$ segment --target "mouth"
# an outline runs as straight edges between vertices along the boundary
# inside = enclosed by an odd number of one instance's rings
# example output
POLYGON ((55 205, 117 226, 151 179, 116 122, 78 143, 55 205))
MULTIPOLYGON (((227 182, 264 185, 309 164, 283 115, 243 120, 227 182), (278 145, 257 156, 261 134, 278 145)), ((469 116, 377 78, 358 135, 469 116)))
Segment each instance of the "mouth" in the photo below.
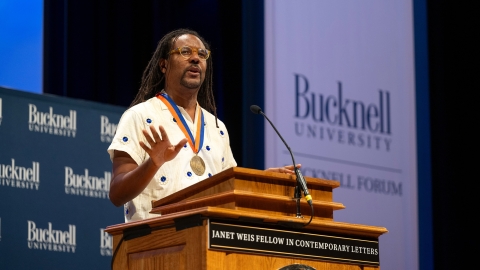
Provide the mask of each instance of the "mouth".
POLYGON ((195 66, 193 66, 189 67, 186 71, 186 72, 191 74, 194 75, 199 75, 201 73, 201 69, 200 68, 195 66))

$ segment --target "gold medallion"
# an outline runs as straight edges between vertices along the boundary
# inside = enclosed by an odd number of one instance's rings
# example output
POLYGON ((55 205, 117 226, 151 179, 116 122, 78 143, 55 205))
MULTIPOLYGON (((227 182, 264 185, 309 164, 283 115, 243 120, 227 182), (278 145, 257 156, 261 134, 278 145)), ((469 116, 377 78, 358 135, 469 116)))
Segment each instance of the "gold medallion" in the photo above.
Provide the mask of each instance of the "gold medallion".
POLYGON ((194 173, 199 176, 203 175, 205 171, 206 167, 204 162, 202 158, 197 155, 196 155, 191 159, 190 164, 190 165, 194 173))

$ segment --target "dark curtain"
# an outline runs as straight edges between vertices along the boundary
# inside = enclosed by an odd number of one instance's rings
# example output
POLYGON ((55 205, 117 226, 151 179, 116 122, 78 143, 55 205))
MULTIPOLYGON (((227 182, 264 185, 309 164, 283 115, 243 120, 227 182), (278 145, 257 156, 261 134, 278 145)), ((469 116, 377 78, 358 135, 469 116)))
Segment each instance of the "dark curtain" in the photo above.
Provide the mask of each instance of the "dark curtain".
POLYGON ((478 191, 475 187, 475 170, 478 159, 474 150, 477 132, 475 127, 478 120, 476 110, 476 103, 478 99, 473 97, 478 90, 476 61, 474 56, 478 48, 478 20, 472 4, 454 4, 453 2, 440 0, 441 1, 428 1, 427 15, 428 19, 428 43, 429 55, 431 136, 432 182, 432 199, 433 245, 435 269, 470 269, 474 263, 476 250, 476 219, 477 207, 475 202, 478 191))
POLYGON ((51 94, 127 107, 133 99, 140 85, 141 76, 159 41, 164 34, 178 28, 189 28, 196 31, 210 43, 212 50, 214 77, 214 93, 216 101, 218 117, 225 122, 230 134, 233 152, 238 164, 242 164, 242 99, 242 0, 226 1, 188 0, 166 1, 144 0, 140 1, 122 0, 101 0, 68 1, 44 0, 44 75, 43 90, 45 94, 51 94))

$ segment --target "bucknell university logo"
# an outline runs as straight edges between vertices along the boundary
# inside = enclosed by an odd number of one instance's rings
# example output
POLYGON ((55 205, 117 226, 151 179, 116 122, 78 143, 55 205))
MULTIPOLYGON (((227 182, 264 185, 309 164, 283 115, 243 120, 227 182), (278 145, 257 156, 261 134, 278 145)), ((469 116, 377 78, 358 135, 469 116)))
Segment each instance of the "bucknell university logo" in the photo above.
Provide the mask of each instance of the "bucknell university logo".
POLYGON ((113 241, 113 237, 107 232, 105 232, 104 228, 101 228, 100 231, 100 254, 103 256, 112 256, 113 241))
POLYGON ((110 123, 110 122, 107 116, 101 115, 100 118, 101 129, 100 130, 100 136, 101 142, 105 142, 110 143, 112 140, 114 136, 117 126, 118 125, 114 123, 110 123))
POLYGON ((38 190, 40 183, 39 174, 40 166, 39 162, 32 161, 30 168, 26 167, 18 166, 12 157, 10 164, 0 164, 0 186, 9 186, 14 188, 29 189, 38 190))
POLYGON ((29 121, 28 123, 30 131, 50 134, 53 135, 69 137, 75 137, 77 129, 76 124, 77 113, 74 109, 69 111, 69 115, 65 115, 55 114, 52 107, 49 107, 49 112, 44 112, 38 111, 37 107, 33 104, 29 104, 29 121))
POLYGON ((84 196, 97 198, 108 199, 111 177, 111 172, 104 172, 103 176, 99 177, 90 175, 89 170, 85 168, 82 174, 75 174, 71 167, 65 167, 65 194, 84 196))
POLYGON ((52 222, 48 222, 48 228, 38 228, 35 222, 29 220, 27 221, 28 229, 28 235, 27 240, 29 249, 34 249, 50 251, 61 252, 75 253, 76 247, 76 226, 69 224, 68 226, 68 230, 64 231, 53 228, 52 222))
POLYGON ((296 118, 295 127, 295 132, 296 136, 309 139, 322 140, 349 146, 375 150, 389 152, 393 144, 392 133, 391 106, 392 103, 389 91, 379 89, 377 94, 372 96, 372 101, 367 101, 349 98, 343 91, 343 86, 341 81, 337 82, 337 89, 336 94, 331 94, 327 95, 319 92, 310 91, 310 82, 306 76, 299 74, 295 74, 295 112, 294 117, 296 118))

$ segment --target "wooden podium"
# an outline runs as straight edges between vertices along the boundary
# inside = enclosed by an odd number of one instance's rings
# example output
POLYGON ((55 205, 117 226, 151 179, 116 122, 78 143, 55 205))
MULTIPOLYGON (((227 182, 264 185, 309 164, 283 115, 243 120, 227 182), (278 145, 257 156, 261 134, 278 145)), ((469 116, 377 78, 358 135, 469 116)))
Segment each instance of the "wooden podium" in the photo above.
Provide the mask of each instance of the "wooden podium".
POLYGON ((110 226, 105 230, 113 236, 113 269, 196 269, 226 269, 230 270, 251 269, 276 269, 289 270, 312 269, 346 270, 353 269, 379 269, 378 237, 387 232, 387 228, 339 222, 333 221, 333 211, 346 208, 340 203, 332 202, 332 189, 339 187, 339 182, 335 181, 306 177, 308 188, 313 199, 313 218, 310 224, 304 226, 310 219, 312 213, 309 204, 302 198, 297 207, 297 200, 293 199, 296 182, 295 176, 258 170, 236 167, 227 170, 160 200, 152 202, 152 212, 162 216, 144 220, 110 226), (303 217, 296 217, 298 209, 303 217))

